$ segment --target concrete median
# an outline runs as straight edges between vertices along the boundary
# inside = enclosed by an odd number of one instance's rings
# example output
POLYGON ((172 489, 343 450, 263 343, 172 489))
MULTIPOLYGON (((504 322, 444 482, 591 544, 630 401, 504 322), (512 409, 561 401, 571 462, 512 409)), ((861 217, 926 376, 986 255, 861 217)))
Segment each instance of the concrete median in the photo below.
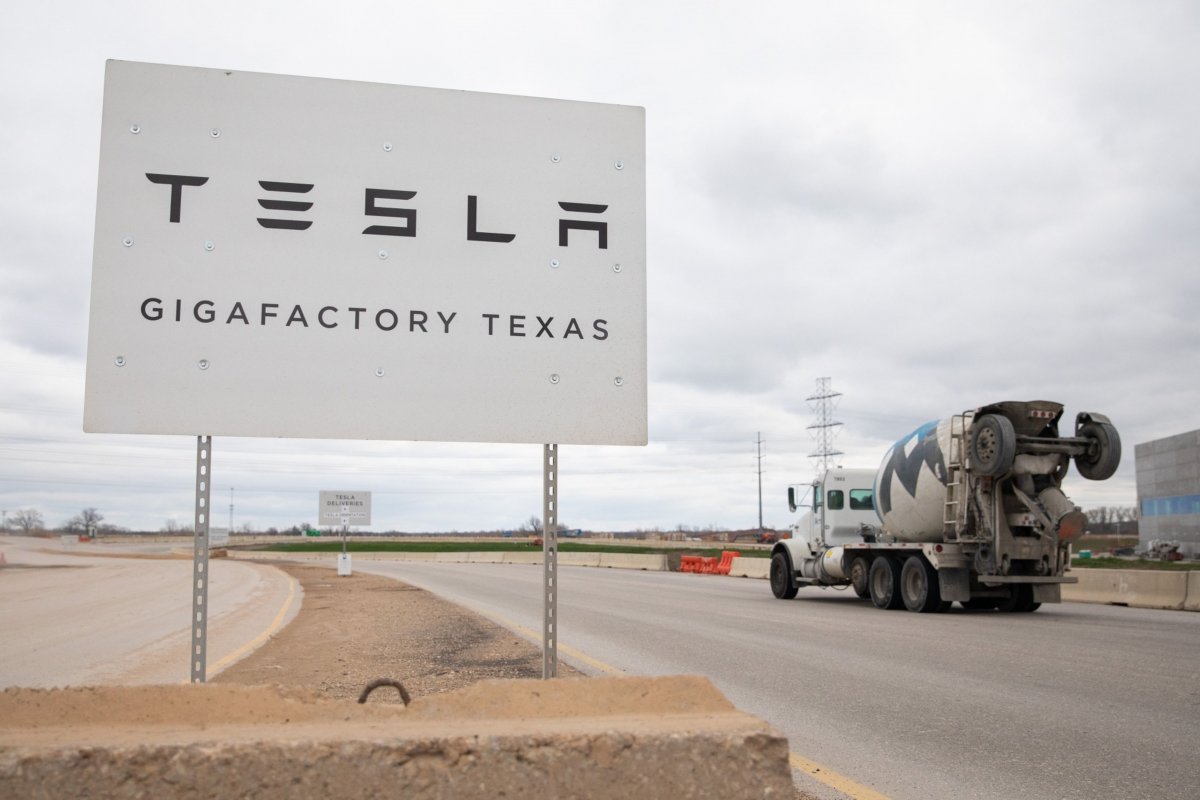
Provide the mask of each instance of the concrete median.
POLYGON ((788 798, 794 795, 786 738, 762 721, 737 710, 704 677, 659 678, 599 678, 545 681, 485 681, 461 691, 416 699, 406 708, 388 696, 372 697, 368 705, 319 699, 301 690, 213 685, 85 688, 53 690, 9 690, 0 695, 0 797, 345 798, 480 798, 536 796, 625 800, 630 797, 788 798))
POLYGON ((1075 569, 1070 574, 1079 578, 1079 584, 1064 584, 1062 588, 1063 601, 1128 605, 1134 607, 1181 610, 1185 607, 1189 583, 1189 574, 1200 574, 1183 572, 1142 570, 1075 569))
POLYGON ((1191 611, 1200 611, 1200 571, 1189 571, 1185 598, 1184 609, 1191 611))
MULTIPOLYGON (((599 553, 580 553, 562 552, 560 551, 558 555, 558 563, 563 566, 599 567, 601 559, 599 553)), ((540 563, 540 554, 538 563, 540 563)))
MULTIPOLYGON (((540 550, 530 552, 506 552, 502 553, 502 563, 511 564, 521 564, 528 565, 541 564, 543 560, 543 554, 540 550)), ((562 558, 560 554, 560 563, 562 558)))
POLYGON ((667 555, 661 554, 599 553, 600 558, 598 566, 604 568, 616 568, 655 571, 667 571, 667 555))
POLYGON ((736 577, 759 578, 764 579, 769 577, 770 559, 760 558, 737 557, 733 559, 729 575, 736 577))

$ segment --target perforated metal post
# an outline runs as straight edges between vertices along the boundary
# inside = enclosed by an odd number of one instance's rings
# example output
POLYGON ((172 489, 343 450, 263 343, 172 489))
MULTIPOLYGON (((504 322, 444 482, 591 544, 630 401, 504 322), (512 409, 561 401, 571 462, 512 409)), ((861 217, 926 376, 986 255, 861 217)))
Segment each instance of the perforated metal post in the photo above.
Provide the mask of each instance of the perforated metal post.
POLYGON ((193 615, 191 650, 191 683, 203 683, 206 679, 206 660, 209 530, 212 437, 208 436, 198 436, 197 443, 195 523, 194 528, 193 615))
POLYGON ((555 678, 557 673, 557 485, 558 464, 557 460, 558 444, 545 444, 544 449, 543 541, 544 571, 544 618, 543 641, 543 679, 555 678))

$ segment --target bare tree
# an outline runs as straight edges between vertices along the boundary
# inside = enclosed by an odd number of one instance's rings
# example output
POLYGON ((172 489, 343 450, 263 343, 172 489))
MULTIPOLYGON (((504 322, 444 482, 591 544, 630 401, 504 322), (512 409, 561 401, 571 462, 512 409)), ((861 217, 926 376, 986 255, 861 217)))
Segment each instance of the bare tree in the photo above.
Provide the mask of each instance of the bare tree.
POLYGON ((23 509, 18 511, 10 517, 10 524, 24 533, 28 534, 36 530, 42 529, 44 522, 41 513, 34 509, 23 509))
POLYGON ((99 530, 101 521, 105 518, 93 507, 89 507, 84 509, 81 513, 73 517, 65 524, 64 529, 68 531, 74 531, 85 532, 91 529, 99 530))

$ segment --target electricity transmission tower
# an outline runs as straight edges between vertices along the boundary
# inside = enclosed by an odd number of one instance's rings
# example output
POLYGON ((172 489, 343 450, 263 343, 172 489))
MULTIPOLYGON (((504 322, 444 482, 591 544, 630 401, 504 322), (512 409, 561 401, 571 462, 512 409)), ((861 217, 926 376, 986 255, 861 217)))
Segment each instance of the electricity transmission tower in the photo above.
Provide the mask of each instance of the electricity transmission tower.
POLYGON ((815 393, 805 399, 816 415, 816 421, 807 427, 816 440, 816 449, 808 456, 816 460, 815 466, 818 476, 830 468, 838 466, 838 457, 844 454, 834 447, 834 439, 842 423, 834 420, 832 414, 841 393, 833 391, 831 377, 817 378, 815 393))

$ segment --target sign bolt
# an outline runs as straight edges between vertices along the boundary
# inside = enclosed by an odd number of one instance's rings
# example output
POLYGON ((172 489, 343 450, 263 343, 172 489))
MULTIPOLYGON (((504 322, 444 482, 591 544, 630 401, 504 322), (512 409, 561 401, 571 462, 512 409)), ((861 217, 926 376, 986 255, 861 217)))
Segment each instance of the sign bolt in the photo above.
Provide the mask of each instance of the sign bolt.
POLYGON ((385 370, 381 367, 375 368, 375 376, 381 378, 385 376, 385 370))
POLYGON ((210 136, 215 139, 220 137, 221 133, 220 129, 216 128, 212 128, 210 131, 210 136))
POLYGON ((613 265, 612 269, 613 269, 614 273, 619 273, 623 270, 621 264, 618 263, 613 265))
POLYGON ((135 124, 131 125, 129 130, 133 134, 139 134, 141 129, 139 124, 135 124))
POLYGON ((556 164, 560 162, 561 158, 559 154, 556 153, 551 156, 551 161, 556 164))
POLYGON ((215 249, 215 244, 210 240, 204 242, 204 249, 210 252, 215 249))
POLYGON ((134 240, 132 236, 125 236, 122 240, 123 245, 126 247, 132 247, 134 243, 134 240))
POLYGON ((560 377, 557 373, 549 375, 549 383, 557 385, 560 381, 560 377))
POLYGON ((201 359, 198 363, 199 369, 203 370, 207 370, 210 365, 209 359, 201 359))
POLYGON ((551 258, 550 263, 551 268, 553 268, 557 269, 560 265, 560 263, 558 259, 552 259, 551 258))
POLYGON ((393 148, 392 142, 385 142, 382 147, 385 152, 391 152, 393 148))
POLYGON ((615 168, 618 170, 623 170, 624 168, 624 162, 620 160, 619 160, 615 162, 615 168))
POLYGON ((379 250, 377 255, 380 260, 386 260, 388 257, 388 251, 383 249, 379 250))
POLYGON ((124 356, 117 356, 114 362, 117 367, 122 367, 126 365, 126 360, 124 356))
POLYGON ((619 376, 614 379, 614 386, 620 387, 624 385, 624 378, 619 376))

